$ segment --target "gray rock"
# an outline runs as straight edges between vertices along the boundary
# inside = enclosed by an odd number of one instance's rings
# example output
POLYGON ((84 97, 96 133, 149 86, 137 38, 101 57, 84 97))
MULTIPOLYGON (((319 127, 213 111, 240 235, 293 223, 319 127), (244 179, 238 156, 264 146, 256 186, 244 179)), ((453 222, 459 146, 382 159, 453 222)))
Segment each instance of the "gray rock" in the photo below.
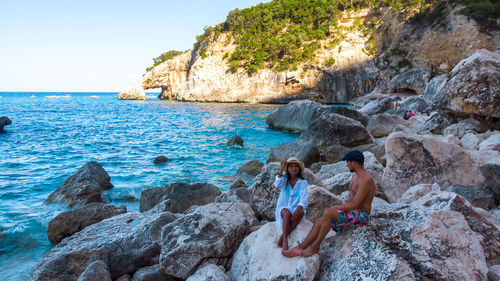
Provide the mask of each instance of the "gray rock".
POLYGON ((342 161, 333 164, 323 165, 317 175, 321 180, 325 180, 333 177, 341 173, 350 173, 350 172, 346 165, 346 162, 342 161))
POLYGON ((478 148, 480 140, 478 136, 476 134, 472 133, 466 133, 465 136, 464 134, 460 140, 460 142, 461 146, 465 149, 471 150, 475 150, 478 148))
POLYGON ((12 123, 12 122, 8 117, 2 116, 4 117, 0 117, 0 132, 3 132, 4 128, 4 126, 11 125, 12 123))
POLYGON ((458 184, 470 186, 484 186, 485 182, 485 178, 479 173, 478 165, 472 157, 461 147, 453 142, 450 138, 456 139, 456 137, 444 137, 429 135, 414 135, 403 133, 392 133, 386 141, 387 163, 384 173, 381 187, 390 202, 396 202, 406 190, 417 184, 430 183, 437 183, 444 188, 452 184, 458 184))
POLYGON ((321 150, 335 144, 346 146, 353 146, 373 142, 372 136, 360 122, 334 113, 329 114, 322 114, 317 120, 313 122, 309 128, 302 133, 297 142, 301 142, 305 143, 310 142, 321 150))
POLYGON ((302 161, 303 161, 306 167, 309 167, 310 165, 319 161, 320 156, 317 145, 309 142, 287 142, 272 148, 266 163, 286 161, 289 157, 296 157, 302 161))
POLYGON ((354 120, 358 121, 365 126, 367 125, 370 117, 366 114, 350 108, 339 106, 323 106, 318 110, 320 111, 320 115, 325 114, 335 113, 354 120))
POLYGON ((415 92, 420 95, 424 93, 427 83, 430 77, 430 73, 426 69, 422 68, 415 68, 400 74, 391 79, 390 84, 389 82, 390 87, 397 91, 411 90, 415 92))
POLYGON ((310 166, 309 169, 314 173, 318 173, 323 165, 329 164, 326 162, 321 161, 316 163, 315 163, 310 166))
POLYGON ((194 205, 204 205, 213 202, 217 196, 221 194, 219 188, 211 184, 205 183, 196 183, 192 184, 184 183, 172 183, 167 185, 146 189, 141 192, 140 207, 140 212, 144 212, 152 208, 160 202, 167 200, 166 205, 168 205, 168 211, 176 213, 182 213, 190 207, 194 205))
POLYGON ((285 130, 298 131, 303 131, 308 128, 313 121, 318 118, 321 113, 319 109, 323 106, 316 102, 308 100, 301 100, 299 101, 293 101, 276 109, 270 114, 266 120, 266 122, 271 129, 285 130))
POLYGON ((338 195, 345 191, 348 191, 349 189, 350 182, 352 178, 353 174, 350 172, 344 172, 342 173, 336 174, 336 175, 323 181, 326 186, 327 189, 334 194, 338 195))
POLYGON ((425 97, 434 107, 438 107, 459 114, 472 114, 482 116, 500 117, 500 112, 499 108, 500 100, 500 54, 488 51, 483 49, 475 52, 473 55, 460 61, 451 71, 447 80, 441 83, 436 91, 431 95, 426 92, 425 97))
POLYGON ((403 119, 401 116, 383 113, 381 114, 372 115, 368 124, 366 127, 374 137, 382 137, 386 136, 395 131, 398 125, 406 127, 408 126, 408 121, 403 119))
POLYGON ((102 260, 98 260, 93 262, 92 262, 79 277, 76 281, 93 281, 97 280, 102 281, 112 281, 108 266, 102 260))
POLYGON ((239 177, 230 187, 230 189, 238 188, 242 187, 245 188, 249 186, 241 179, 239 177))
POLYGON ((306 218, 311 221, 313 221, 317 218, 321 217, 326 209, 332 206, 337 205, 344 203, 344 201, 338 196, 329 192, 326 188, 313 185, 308 187, 308 199, 306 211, 306 218))
POLYGON ((245 173, 249 175, 254 176, 258 175, 262 169, 262 168, 264 165, 265 164, 257 160, 252 160, 246 163, 237 170, 237 174, 239 175, 245 173))
POLYGON ((479 149, 482 150, 495 150, 500 152, 500 132, 497 131, 494 133, 486 139, 479 144, 479 149))
POLYGON ((126 274, 122 276, 115 280, 116 281, 130 281, 133 279, 129 276, 131 275, 126 274))
MULTIPOLYGON (((280 163, 272 162, 266 165, 265 165, 262 171, 255 179, 253 185, 249 187, 254 196, 254 202, 252 207, 255 209, 258 217, 271 220, 275 220, 275 209, 278 197, 279 197, 279 191, 274 186, 275 178, 280 169, 280 163)), ((303 174, 309 185, 325 186, 320 179, 313 174, 310 170, 306 168, 303 174)))
POLYGON ((29 280, 76 280, 89 264, 98 260, 106 261, 113 279, 135 272, 140 268, 158 263, 158 257, 161 251, 160 240, 162 227, 181 216, 170 213, 154 214, 147 216, 141 213, 126 213, 110 218, 89 226, 67 238, 63 240, 49 251, 31 273, 29 280))
POLYGON ((393 103, 392 99, 388 97, 384 97, 384 98, 374 100, 370 102, 363 107, 359 110, 360 112, 371 116, 372 115, 379 114, 384 112, 393 108, 393 103))
POLYGON ((424 94, 423 98, 428 104, 432 105, 435 98, 442 90, 446 84, 448 76, 445 74, 437 76, 436 76, 431 79, 427 85, 424 94))
POLYGON ((415 97, 410 97, 402 101, 401 104, 398 109, 393 112, 398 115, 403 116, 404 112, 407 111, 411 111, 416 114, 417 113, 421 113, 428 114, 432 111, 432 107, 428 104, 422 96, 413 96, 415 97))
POLYGON ((98 162, 89 162, 80 168, 76 173, 65 180, 62 185, 49 195, 45 202, 46 203, 61 203, 69 205, 71 207, 75 205, 82 205, 94 202, 100 202, 104 203, 106 202, 103 195, 103 191, 113 188, 108 174, 98 162))
POLYGON ((217 266, 213 264, 207 264, 204 266, 202 266, 198 268, 194 274, 189 277, 186 281, 231 281, 230 277, 226 274, 224 268, 221 266, 217 266))
POLYGON ((337 233, 334 239, 326 241, 320 252, 322 264, 315 280, 485 280, 487 269, 480 243, 477 235, 472 232, 463 215, 454 211, 444 210, 432 210, 419 206, 395 204, 386 204, 373 208, 368 225, 364 226, 347 228, 337 233))
POLYGON ((437 193, 441 191, 441 188, 439 184, 435 183, 433 184, 418 184, 409 188, 403 195, 399 198, 398 203, 411 203, 416 201, 427 194, 432 192, 437 193))
POLYGON ((434 134, 442 134, 442 133, 444 129, 452 124, 452 121, 449 120, 453 118, 448 114, 440 112, 438 112, 425 121, 421 126, 416 129, 417 133, 421 133, 427 131, 428 131, 434 134))
POLYGON ((374 143, 365 144, 352 147, 350 150, 358 150, 364 153, 365 152, 370 152, 374 154, 376 158, 380 160, 386 154, 385 149, 385 140, 383 139, 376 139, 376 142, 374 143))
POLYGON ((475 128, 475 126, 469 123, 465 122, 461 122, 459 123, 453 124, 447 127, 443 130, 443 135, 454 135, 458 137, 458 138, 462 138, 465 134, 470 133, 476 133, 475 128))
POLYGON ((58 215, 48 223, 48 237, 51 242, 55 244, 59 243, 63 238, 68 237, 90 225, 94 224, 103 220, 126 212, 127 210, 125 206, 116 207, 115 205, 94 202, 74 210, 63 212, 58 215))
POLYGON ((438 193, 429 193, 415 202, 414 204, 431 208, 437 210, 449 210, 461 213, 469 225, 471 230, 475 232, 480 238, 480 243, 483 249, 487 265, 499 264, 500 260, 500 222, 490 213, 482 209, 471 206, 469 202, 459 195, 455 193, 442 191, 438 193))
POLYGON ((158 164, 168 162, 169 160, 166 156, 162 155, 159 156, 154 159, 154 164, 158 164))
POLYGON ((252 225, 257 224, 251 206, 244 203, 212 203, 207 205, 197 207, 192 209, 191 212, 164 227, 162 231, 162 249, 160 257, 160 267, 163 273, 184 279, 188 278, 196 269, 203 260, 208 258, 220 260, 231 257, 245 237, 249 232, 252 225))
POLYGON ((500 265, 495 265, 488 268, 488 280, 491 281, 500 281, 500 265))
POLYGON ((237 145, 243 147, 243 143, 244 143, 243 139, 239 136, 236 135, 232 137, 228 140, 227 145, 230 146, 237 145))
POLYGON ((497 204, 500 203, 500 157, 496 157, 489 160, 484 164, 480 167, 480 171, 486 180, 486 185, 494 195, 497 204))
POLYGON ((469 202, 472 206, 488 210, 495 207, 495 202, 494 197, 491 191, 487 189, 477 186, 466 186, 458 185, 454 184, 444 189, 444 191, 453 192, 460 195, 469 202))
POLYGON ((136 271, 133 276, 132 281, 173 281, 176 280, 172 277, 165 274, 160 271, 160 268, 158 264, 155 264, 155 265, 144 267, 136 271))
POLYGON ((322 160, 329 164, 334 163, 341 161, 342 157, 350 151, 349 149, 344 147, 344 146, 336 144, 333 145, 328 147, 320 154, 322 160))
POLYGON ((243 203, 247 203, 252 205, 254 201, 254 197, 252 192, 250 189, 246 188, 238 187, 240 188, 233 188, 228 191, 225 192, 218 196, 215 200, 215 202, 220 203, 224 202, 243 203))

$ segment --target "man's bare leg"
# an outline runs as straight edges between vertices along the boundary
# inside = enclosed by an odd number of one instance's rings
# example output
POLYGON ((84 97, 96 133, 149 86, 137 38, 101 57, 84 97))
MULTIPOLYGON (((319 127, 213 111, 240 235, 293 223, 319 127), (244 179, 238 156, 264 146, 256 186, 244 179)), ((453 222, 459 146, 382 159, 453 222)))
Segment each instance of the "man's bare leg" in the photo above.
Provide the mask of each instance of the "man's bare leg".
POLYGON ((321 218, 317 218, 319 219, 316 219, 314 224, 307 236, 305 240, 302 243, 295 247, 287 251, 282 251, 282 254, 287 257, 291 257, 300 256, 305 248, 315 240, 319 232, 319 230, 321 223, 321 218))
POLYGON ((281 214, 283 220, 282 229, 282 234, 279 239, 278 243, 278 247, 283 247, 283 250, 288 250, 288 236, 290 232, 291 220, 291 212, 287 209, 282 209, 281 214))
POLYGON ((333 220, 338 221, 338 217, 337 208, 331 207, 325 211, 322 217, 321 217, 318 229, 318 233, 315 238, 300 254, 305 257, 309 257, 317 253, 319 253, 320 245, 323 240, 331 228, 331 221, 333 220))

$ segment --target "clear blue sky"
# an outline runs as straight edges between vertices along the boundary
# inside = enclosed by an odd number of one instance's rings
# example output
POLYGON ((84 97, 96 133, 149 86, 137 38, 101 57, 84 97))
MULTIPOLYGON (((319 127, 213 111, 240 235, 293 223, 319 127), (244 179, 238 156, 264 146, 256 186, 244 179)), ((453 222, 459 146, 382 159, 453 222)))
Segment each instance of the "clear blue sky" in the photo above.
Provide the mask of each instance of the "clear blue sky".
POLYGON ((158 0, 145 0, 141 1, 117 0, 0 0, 0 91, 121 91, 145 72, 145 68, 153 64, 153 58, 168 50, 186 50, 192 48, 196 35, 203 33, 203 28, 225 21, 228 12, 237 8, 246 8, 262 2, 270 2, 263 0, 209 0, 164 1, 158 0))

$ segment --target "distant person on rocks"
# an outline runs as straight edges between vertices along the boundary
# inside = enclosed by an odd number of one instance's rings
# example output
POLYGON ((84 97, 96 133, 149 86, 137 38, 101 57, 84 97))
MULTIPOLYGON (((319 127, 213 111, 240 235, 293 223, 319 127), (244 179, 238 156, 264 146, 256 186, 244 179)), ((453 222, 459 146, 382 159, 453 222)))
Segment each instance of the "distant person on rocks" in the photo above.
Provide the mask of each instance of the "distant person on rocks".
POLYGON ((408 119, 412 118, 414 115, 414 114, 411 110, 409 113, 408 119))
POLYGON ((409 116, 408 111, 405 111, 405 112, 403 116, 404 119, 407 120, 409 119, 409 116))
POLYGON ((349 186, 350 194, 345 204, 333 206, 325 210, 323 216, 317 219, 304 241, 296 247, 282 251, 284 256, 289 257, 301 256, 306 257, 319 253, 320 244, 331 229, 337 232, 341 230, 344 226, 353 225, 367 225, 370 213, 372 202, 375 195, 375 184, 372 178, 364 168, 364 157, 362 153, 356 149, 346 154, 342 159, 346 164, 350 171, 355 173, 350 182, 349 186))
POLYGON ((308 190, 308 182, 303 178, 304 163, 295 157, 291 157, 286 161, 282 161, 280 171, 275 180, 274 185, 280 192, 275 213, 276 220, 282 227, 282 234, 279 239, 278 246, 283 248, 282 252, 289 249, 288 244, 288 236, 298 225, 304 216, 307 204, 308 190), (286 176, 284 173, 286 170, 286 176))

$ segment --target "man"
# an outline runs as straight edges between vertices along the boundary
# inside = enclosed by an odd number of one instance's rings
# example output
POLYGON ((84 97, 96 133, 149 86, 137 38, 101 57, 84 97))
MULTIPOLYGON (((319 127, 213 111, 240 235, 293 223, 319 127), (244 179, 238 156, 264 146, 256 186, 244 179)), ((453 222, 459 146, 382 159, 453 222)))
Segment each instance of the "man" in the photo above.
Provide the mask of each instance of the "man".
POLYGON ((349 185, 350 194, 345 204, 330 207, 325 210, 323 216, 317 219, 312 228, 303 242, 297 246, 289 250, 283 252, 283 256, 290 257, 300 256, 307 257, 319 253, 320 244, 328 233, 330 228, 337 232, 341 230, 343 226, 352 225, 365 225, 368 221, 369 215, 371 212, 371 206, 375 193, 375 184, 372 178, 364 168, 364 157, 362 153, 356 149, 346 154, 342 159, 346 164, 350 171, 355 173, 352 178, 349 185))

